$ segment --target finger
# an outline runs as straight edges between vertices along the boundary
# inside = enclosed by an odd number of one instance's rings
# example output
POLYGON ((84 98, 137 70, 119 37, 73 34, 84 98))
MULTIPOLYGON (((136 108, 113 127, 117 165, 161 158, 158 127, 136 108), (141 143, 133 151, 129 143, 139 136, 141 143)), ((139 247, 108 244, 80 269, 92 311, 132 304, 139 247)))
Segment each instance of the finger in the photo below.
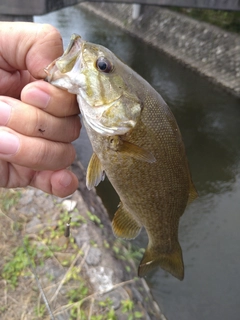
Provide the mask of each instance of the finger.
POLYGON ((5 45, 1 49, 1 55, 6 64, 6 71, 21 70, 29 70, 30 74, 35 78, 44 78, 45 76, 44 68, 55 59, 61 55, 63 51, 61 35, 57 29, 50 25, 24 22, 0 22, 1 43, 5 45))
POLYGON ((21 100, 26 103, 45 110, 47 112, 58 117, 64 117, 79 114, 79 108, 77 103, 76 96, 64 90, 57 88, 50 84, 44 81, 34 81, 23 88, 21 95, 21 100))
POLYGON ((80 122, 80 118, 76 115, 63 118, 59 118, 47 113, 42 110, 29 105, 24 103, 19 100, 8 97, 0 97, 0 125, 5 126, 23 135, 31 137, 38 137, 43 138, 54 141, 65 142, 71 142, 77 139, 79 135, 81 126, 80 122))
POLYGON ((31 182, 31 186, 35 187, 42 190, 43 191, 50 194, 53 194, 59 197, 65 197, 72 194, 77 188, 78 186, 78 181, 77 177, 70 171, 65 169, 64 170, 54 171, 56 172, 50 171, 44 171, 36 172, 31 182))
MULTIPOLYGON (((4 70, 0 60, 0 94, 2 95, 11 96, 19 99, 21 92, 22 88, 28 83, 34 80, 34 78, 30 75, 28 71, 25 70, 21 71, 18 70, 14 72, 11 72, 4 70)), ((0 55, 0 59, 1 61, 1 57, 0 55)))
POLYGON ((59 170, 67 167, 74 161, 75 157, 75 150, 73 146, 69 143, 64 143, 51 141, 40 138, 35 138, 22 135, 8 128, 0 127, 0 159, 15 164, 35 170, 59 170))
POLYGON ((73 193, 77 189, 78 185, 78 179, 70 170, 64 169, 57 171, 34 171, 27 168, 9 163, 5 161, 0 160, 0 172, 1 176, 0 183, 0 187, 8 188, 25 187, 30 185, 50 194, 53 194, 60 197, 65 197, 73 193))

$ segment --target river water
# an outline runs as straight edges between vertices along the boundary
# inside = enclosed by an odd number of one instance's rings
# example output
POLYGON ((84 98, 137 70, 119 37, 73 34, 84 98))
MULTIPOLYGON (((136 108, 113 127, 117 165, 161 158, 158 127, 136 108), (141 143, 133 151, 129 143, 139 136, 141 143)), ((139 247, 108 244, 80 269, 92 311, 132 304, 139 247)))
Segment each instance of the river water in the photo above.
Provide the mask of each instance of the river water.
MULTIPOLYGON (((61 32, 66 46, 72 33, 79 33, 86 40, 102 44, 110 49, 152 84, 163 97, 171 108, 177 120, 182 133, 186 148, 194 181, 200 196, 194 203, 189 206, 181 219, 179 231, 180 242, 182 247, 185 265, 185 280, 180 282, 160 269, 145 277, 157 302, 168 320, 219 320, 223 319, 240 320, 240 314, 240 100, 226 93, 209 82, 188 70, 158 51, 131 37, 115 27, 78 7, 70 7, 50 14, 35 18, 35 22, 50 23, 58 28, 61 32)), ((107 181, 98 190, 111 215, 116 209, 118 198, 107 181)), ((83 129, 80 138, 75 143, 79 159, 86 166, 91 155, 91 146, 83 129)), ((143 232, 135 242, 141 248, 146 242, 146 238, 143 232)))

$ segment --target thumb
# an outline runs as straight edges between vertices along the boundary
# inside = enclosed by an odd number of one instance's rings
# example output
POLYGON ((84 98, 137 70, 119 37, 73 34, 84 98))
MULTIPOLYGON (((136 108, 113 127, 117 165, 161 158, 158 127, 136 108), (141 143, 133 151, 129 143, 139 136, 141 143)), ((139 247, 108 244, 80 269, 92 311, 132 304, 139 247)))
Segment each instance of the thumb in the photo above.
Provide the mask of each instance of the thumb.
POLYGON ((0 50, 2 58, 4 59, 6 64, 5 69, 6 71, 19 70, 28 70, 31 75, 35 78, 44 78, 45 76, 44 68, 55 59, 61 55, 63 51, 61 35, 57 29, 50 25, 46 24, 41 24, 22 22, 0 22, 0 32, 1 36, 0 43, 0 50))

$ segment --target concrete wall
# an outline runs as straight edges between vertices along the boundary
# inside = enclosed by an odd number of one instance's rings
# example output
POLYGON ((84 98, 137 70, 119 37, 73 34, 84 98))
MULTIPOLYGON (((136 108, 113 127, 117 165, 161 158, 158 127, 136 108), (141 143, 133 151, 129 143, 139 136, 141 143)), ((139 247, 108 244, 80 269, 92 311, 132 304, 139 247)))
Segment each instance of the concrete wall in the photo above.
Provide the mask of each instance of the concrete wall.
POLYGON ((100 16, 117 25, 121 28, 144 41, 163 51, 172 57, 218 84, 235 95, 240 96, 240 35, 227 32, 217 27, 191 19, 181 14, 176 13, 163 8, 152 6, 144 6, 141 14, 139 18, 135 20, 132 19, 132 5, 123 4, 97 3, 89 3, 80 4, 84 7, 94 12, 100 16))
MULTIPOLYGON (((40 15, 52 11, 76 4, 85 1, 83 0, 19 0, 0 0, 0 13, 10 15, 40 15)), ((240 11, 240 1, 238 0, 178 0, 105 0, 106 2, 125 3, 138 3, 151 5, 172 6, 188 7, 203 8, 208 8, 224 10, 235 10, 240 11)), ((91 0, 94 1, 99 2, 102 0, 91 0)))

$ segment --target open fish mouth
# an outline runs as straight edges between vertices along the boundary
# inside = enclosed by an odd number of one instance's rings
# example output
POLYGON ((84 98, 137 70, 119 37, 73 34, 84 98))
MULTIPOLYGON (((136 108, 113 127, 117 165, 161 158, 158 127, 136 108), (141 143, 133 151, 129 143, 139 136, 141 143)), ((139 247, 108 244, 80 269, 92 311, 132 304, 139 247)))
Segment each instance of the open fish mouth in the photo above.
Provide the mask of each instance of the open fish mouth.
POLYGON ((84 45, 85 41, 77 34, 72 34, 69 44, 67 48, 64 52, 62 56, 56 59, 43 70, 46 72, 47 76, 44 80, 54 85, 63 89, 67 89, 70 92, 75 94, 79 93, 76 87, 76 73, 78 76, 78 89, 81 85, 79 77, 79 73, 81 72, 81 55, 84 45))
POLYGON ((47 76, 45 80, 55 86, 77 95, 80 110, 84 120, 88 123, 91 128, 102 135, 109 136, 118 134, 123 135, 130 131, 136 124, 139 118, 142 109, 141 103, 135 93, 128 92, 128 87, 123 79, 115 72, 114 65, 115 56, 102 46, 93 44, 85 41, 77 34, 72 34, 69 44, 63 55, 52 62, 45 70, 47 76))

